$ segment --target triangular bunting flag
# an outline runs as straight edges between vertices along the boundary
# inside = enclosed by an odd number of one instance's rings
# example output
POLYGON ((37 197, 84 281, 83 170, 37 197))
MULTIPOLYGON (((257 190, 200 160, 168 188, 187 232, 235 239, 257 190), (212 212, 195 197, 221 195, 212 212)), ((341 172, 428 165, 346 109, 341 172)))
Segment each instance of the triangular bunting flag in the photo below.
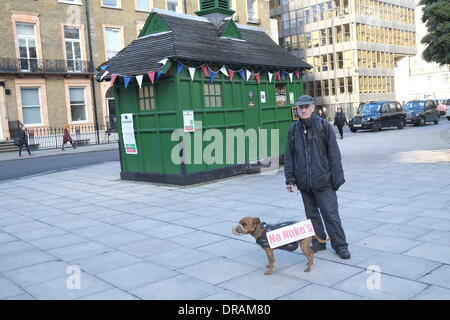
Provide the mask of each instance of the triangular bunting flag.
POLYGON ((225 66, 222 66, 220 70, 222 73, 228 77, 229 77, 227 70, 225 66))
POLYGON ((206 64, 205 64, 201 66, 201 68, 203 72, 205 75, 205 76, 209 76, 208 67, 207 68, 206 64))
POLYGON ((168 62, 168 58, 164 58, 166 59, 162 59, 161 61, 158 62, 164 65, 168 62))
POLYGON ((212 83, 214 81, 214 77, 216 73, 217 72, 210 71, 210 82, 212 83))
POLYGON ((136 79, 138 83, 140 88, 142 87, 143 77, 143 75, 140 75, 136 76, 136 79))
POLYGON ((152 84, 154 84, 155 78, 155 73, 157 72, 153 71, 151 71, 147 73, 148 76, 152 84))
POLYGON ((110 66, 108 65, 103 65, 105 66, 101 66, 100 69, 104 71, 105 70, 110 66))
POLYGON ((110 73, 107 71, 106 70, 102 76, 101 75, 100 81, 102 81, 106 76, 107 75, 110 73))
POLYGON ((245 70, 243 69, 242 68, 239 72, 240 75, 243 80, 245 80, 245 70))
POLYGON ((297 78, 300 78, 300 70, 295 70, 295 74, 297 78))
POLYGON ((156 76, 156 80, 158 80, 164 73, 159 70, 158 69, 156 76))
POLYGON ((285 75, 287 74, 283 71, 281 71, 281 79, 284 80, 285 80, 285 75))
POLYGON ((256 73, 255 76, 255 78, 258 84, 260 84, 260 73, 256 73))
POLYGON ((288 73, 290 80, 291 83, 293 80, 293 73, 288 73))
POLYGON ((118 75, 116 74, 112 74, 111 77, 111 85, 113 85, 118 75))
POLYGON ((281 81, 281 76, 280 72, 277 72, 276 75, 277 80, 280 81, 281 81))
POLYGON ((188 69, 190 74, 191 80, 192 82, 194 79, 196 68, 190 67, 188 69))
POLYGON ((248 81, 252 74, 249 70, 246 70, 246 81, 248 81))
POLYGON ((182 65, 179 61, 177 64, 177 74, 178 74, 182 71, 183 67, 183 63, 182 65))
POLYGON ((131 77, 129 77, 125 76, 124 79, 125 88, 127 88, 131 79, 131 77))
POLYGON ((269 83, 271 83, 273 75, 273 73, 269 72, 268 73, 268 77, 269 83))
POLYGON ((228 68, 229 78, 230 76, 230 81, 234 80, 233 79, 234 73, 234 71, 233 71, 229 69, 228 68))

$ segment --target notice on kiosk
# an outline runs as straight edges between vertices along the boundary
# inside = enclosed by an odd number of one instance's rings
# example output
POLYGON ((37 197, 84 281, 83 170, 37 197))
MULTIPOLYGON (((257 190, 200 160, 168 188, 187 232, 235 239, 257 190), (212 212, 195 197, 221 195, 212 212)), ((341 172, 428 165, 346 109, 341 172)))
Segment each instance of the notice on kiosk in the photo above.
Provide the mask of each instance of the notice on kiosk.
POLYGON ((121 120, 122 132, 123 142, 125 149, 126 154, 138 154, 138 152, 134 133, 133 114, 129 113, 125 114, 121 114, 121 120))
POLYGON ((194 121, 194 111, 189 110, 185 111, 187 110, 183 111, 183 116, 184 132, 195 132, 194 121))
POLYGON ((267 233, 267 240, 268 238, 270 248, 272 249, 309 237, 314 236, 315 234, 311 221, 309 219, 282 228, 276 229, 267 233))

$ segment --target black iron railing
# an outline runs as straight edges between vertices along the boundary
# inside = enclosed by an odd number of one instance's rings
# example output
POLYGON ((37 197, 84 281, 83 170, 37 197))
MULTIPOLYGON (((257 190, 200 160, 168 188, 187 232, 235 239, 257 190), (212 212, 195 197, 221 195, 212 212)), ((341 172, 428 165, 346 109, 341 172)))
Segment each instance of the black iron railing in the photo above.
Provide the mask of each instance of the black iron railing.
MULTIPOLYGON (((97 141, 97 133, 95 125, 71 125, 69 132, 72 139, 78 146, 102 144, 117 143, 118 139, 118 135, 114 127, 101 125, 99 128, 99 141, 97 141)), ((64 132, 64 127, 55 128, 47 127, 45 128, 27 128, 28 141, 30 146, 35 150, 57 149, 62 147, 64 132)), ((10 126, 10 133, 12 138, 18 137, 18 129, 10 126)))
POLYGON ((7 73, 43 73, 56 74, 79 73, 94 73, 94 67, 92 61, 80 60, 66 60, 21 58, 0 58, 0 72, 7 73))

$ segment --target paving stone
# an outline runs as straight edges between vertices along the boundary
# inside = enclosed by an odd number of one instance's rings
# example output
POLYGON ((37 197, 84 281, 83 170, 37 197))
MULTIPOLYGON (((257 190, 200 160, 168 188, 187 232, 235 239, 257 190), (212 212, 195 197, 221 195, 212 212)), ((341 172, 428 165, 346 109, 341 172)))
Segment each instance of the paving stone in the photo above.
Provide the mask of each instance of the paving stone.
POLYGON ((8 234, 4 233, 0 233, 0 244, 3 243, 14 241, 15 241, 17 240, 18 239, 8 234))
POLYGON ((172 270, 174 270, 202 262, 203 261, 213 258, 213 256, 209 254, 205 253, 201 251, 183 247, 177 248, 150 255, 144 258, 149 262, 163 266, 172 270), (181 260, 180 257, 184 257, 181 260))
POLYGON ((335 262, 318 259, 314 259, 314 263, 310 272, 303 272, 306 267, 306 259, 300 263, 299 263, 281 270, 280 273, 307 281, 313 283, 329 287, 363 271, 363 269, 361 268, 345 265, 335 262))
POLYGON ((408 251, 403 253, 403 255, 419 257, 420 258, 447 264, 450 264, 450 247, 442 244, 430 243, 427 242, 415 247, 408 251))
POLYGON ((248 273, 255 270, 257 268, 239 263, 223 258, 215 258, 200 263, 176 270, 179 272, 212 284, 217 284, 248 273))
POLYGON ((433 231, 430 229, 413 227, 402 224, 391 224, 389 223, 372 230, 372 232, 376 234, 392 236, 401 238, 410 239, 416 239, 425 234, 433 231))
POLYGON ((445 219, 431 218, 425 217, 421 217, 416 219, 409 222, 408 221, 408 225, 427 229, 433 229, 442 231, 446 231, 450 230, 450 220, 445 219))
POLYGON ((219 242, 213 243, 213 244, 201 247, 199 250, 213 255, 228 258, 232 258, 240 256, 260 249, 260 247, 254 244, 243 241, 235 240, 229 239, 231 240, 226 240, 219 242))
POLYGON ((151 228, 150 229, 141 231, 141 232, 156 238, 165 239, 176 237, 181 235, 185 235, 190 234, 197 231, 195 229, 176 225, 172 224, 163 224, 163 225, 151 228))
POLYGON ((73 234, 67 233, 61 235, 37 240, 33 240, 33 245, 43 250, 48 250, 60 248, 73 245, 75 244, 87 242, 89 240, 87 239, 73 234))
POLYGON ((424 289, 426 285, 417 282, 383 274, 379 274, 380 278, 379 289, 377 287, 377 283, 373 281, 375 274, 367 269, 367 272, 362 272, 332 287, 332 288, 340 290, 366 298, 384 300, 409 299, 413 297, 424 289))
POLYGON ((206 232, 199 231, 193 232, 188 234, 172 237, 165 239, 167 240, 180 245, 192 248, 197 248, 217 242, 222 241, 227 239, 221 236, 212 234, 206 232))
POLYGON ((81 273, 80 280, 80 289, 73 288, 72 286, 68 286, 68 281, 70 285, 70 273, 66 277, 60 278, 27 288, 27 292, 37 299, 42 300, 70 300, 92 295, 92 294, 104 291, 113 287, 104 281, 89 275, 85 273, 81 273))
POLYGON ((219 286, 221 287, 253 299, 262 300, 273 300, 284 296, 309 284, 308 282, 294 277, 290 277, 282 274, 276 273, 269 276, 265 275, 259 270, 258 270, 230 280, 220 284, 219 286))
POLYGON ((133 255, 137 257, 145 258, 144 257, 173 249, 180 247, 173 243, 163 240, 154 238, 145 241, 141 241, 117 247, 117 249, 125 253, 133 255))
POLYGON ((363 239, 356 242, 355 244, 360 246, 367 247, 383 251, 391 252, 396 253, 402 253, 420 244, 420 242, 408 239, 401 238, 392 236, 380 235, 373 235, 363 239))
POLYGON ((194 278, 181 275, 170 278, 150 284, 134 290, 129 291, 133 294, 145 300, 196 300, 210 296, 223 290, 213 285, 194 278))
POLYGON ((429 286, 429 287, 425 289, 418 294, 411 299, 413 300, 450 300, 450 290, 448 289, 443 288, 434 286, 429 286))
POLYGON ((381 273, 385 273, 391 275, 400 277, 412 280, 416 280, 439 266, 440 264, 435 262, 388 252, 383 252, 358 263, 358 267, 367 268, 374 265, 379 267, 381 273))
POLYGON ((138 300, 140 299, 122 290, 115 288, 108 290, 93 294, 94 295, 85 296, 81 298, 77 298, 80 300, 138 300))
POLYGON ((243 295, 238 294, 228 290, 223 290, 223 288, 220 292, 211 295, 201 299, 202 300, 220 300, 225 301, 244 300, 253 300, 243 295))
POLYGON ((438 268, 432 271, 424 276, 417 281, 419 281, 450 289, 450 266, 448 265, 443 265, 438 268))
POLYGON ((51 261, 43 263, 21 268, 10 271, 4 273, 4 276, 18 285, 23 288, 26 288, 30 286, 45 282, 66 276, 67 272, 67 268, 70 264, 60 261, 51 261))
POLYGON ((67 232, 58 228, 52 227, 48 226, 50 227, 46 227, 30 231, 29 231, 18 233, 15 235, 19 238, 26 241, 31 241, 61 235, 66 233, 67 232))
POLYGON ((356 231, 365 232, 369 231, 382 225, 382 223, 377 221, 375 221, 363 218, 358 219, 352 218, 344 218, 346 219, 342 219, 342 225, 344 229, 344 231, 348 228, 356 231))
POLYGON ((33 246, 26 242, 18 240, 19 241, 12 241, 4 243, 0 246, 0 257, 2 256, 14 254, 19 254, 20 252, 32 250, 33 246))
POLYGON ((48 253, 66 261, 72 261, 87 257, 95 256, 95 255, 111 251, 111 249, 109 249, 105 246, 92 242, 87 242, 74 245, 56 249, 49 250, 48 253))
POLYGON ((342 291, 334 289, 329 287, 316 284, 311 284, 305 287, 287 295, 280 297, 279 300, 359 300, 363 299, 362 297, 342 291))
POLYGON ((39 250, 32 250, 28 251, 20 252, 20 255, 16 254, 6 255, 8 256, 3 256, 0 260, 0 272, 4 272, 24 267, 38 264, 50 261, 57 260, 56 258, 46 253, 39 250))
POLYGON ((0 277, 0 299, 3 299, 16 296, 22 294, 24 294, 24 291, 7 279, 3 278, 5 277, 0 277))
POLYGON ((135 264, 98 274, 98 277, 108 282, 121 289, 129 291, 130 290, 139 288, 151 283, 164 280, 168 278, 176 276, 178 274, 168 269, 146 262, 142 262, 135 264))
POLYGON ((121 252, 115 251, 111 251, 113 252, 108 252, 82 259, 74 261, 74 264, 79 266, 81 269, 86 271, 94 275, 108 271, 116 269, 135 264, 143 261, 136 257, 121 252))

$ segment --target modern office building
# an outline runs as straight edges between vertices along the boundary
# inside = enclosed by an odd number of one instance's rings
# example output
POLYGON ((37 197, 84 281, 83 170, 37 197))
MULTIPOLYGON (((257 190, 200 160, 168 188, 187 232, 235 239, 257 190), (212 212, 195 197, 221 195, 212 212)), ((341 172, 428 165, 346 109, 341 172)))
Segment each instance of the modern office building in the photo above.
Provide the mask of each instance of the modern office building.
MULTIPOLYGON (((135 39, 143 27, 150 11, 155 8, 189 14, 193 14, 200 9, 199 0, 42 0, 34 1, 0 0, 0 11, 2 18, 0 25, 0 123, 0 141, 9 140, 12 136, 11 127, 16 125, 18 120, 25 124, 28 128, 45 130, 66 125, 92 127, 96 124, 105 127, 114 125, 115 107, 109 83, 94 83, 95 67, 106 61, 135 39)), ((235 13, 232 18, 239 24, 246 24, 263 28, 270 35, 271 27, 268 2, 261 0, 222 0, 230 4, 235 13)), ((271 37, 278 39, 275 26, 271 37)))
POLYGON ((422 21, 422 12, 423 6, 419 6, 419 0, 416 0, 416 32, 417 54, 406 58, 399 62, 395 76, 396 96, 398 101, 407 101, 415 99, 450 99, 450 65, 440 65, 436 63, 430 63, 425 61, 422 57, 423 52, 427 46, 421 43, 421 39, 428 33, 427 29, 425 25, 422 21))
POLYGON ((377 101, 395 99, 394 87, 395 69, 397 62, 407 56, 413 56, 416 52, 415 20, 414 11, 415 5, 414 0, 387 0, 381 1, 369 0, 271 0, 271 17, 278 20, 278 25, 280 44, 314 67, 304 75, 305 85, 305 92, 315 97, 317 106, 326 108, 329 115, 334 114, 337 107, 342 106, 349 115, 356 113, 360 104, 370 101, 377 101))

